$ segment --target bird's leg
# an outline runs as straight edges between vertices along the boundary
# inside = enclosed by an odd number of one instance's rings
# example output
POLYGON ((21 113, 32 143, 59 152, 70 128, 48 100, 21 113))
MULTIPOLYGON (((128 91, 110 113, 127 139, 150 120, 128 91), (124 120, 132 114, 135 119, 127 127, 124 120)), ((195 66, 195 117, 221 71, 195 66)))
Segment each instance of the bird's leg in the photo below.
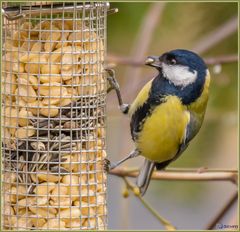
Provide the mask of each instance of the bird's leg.
POLYGON ((138 150, 134 150, 124 158, 119 161, 116 163, 112 163, 107 159, 104 160, 104 167, 105 171, 107 171, 111 170, 115 168, 121 164, 129 159, 139 156, 139 152, 138 150))
POLYGON ((129 104, 124 104, 122 98, 119 85, 115 77, 115 71, 112 69, 104 69, 107 71, 108 75, 107 79, 110 85, 111 86, 107 89, 107 93, 108 93, 112 90, 114 89, 117 95, 119 105, 120 109, 123 114, 127 114, 129 110, 129 104))

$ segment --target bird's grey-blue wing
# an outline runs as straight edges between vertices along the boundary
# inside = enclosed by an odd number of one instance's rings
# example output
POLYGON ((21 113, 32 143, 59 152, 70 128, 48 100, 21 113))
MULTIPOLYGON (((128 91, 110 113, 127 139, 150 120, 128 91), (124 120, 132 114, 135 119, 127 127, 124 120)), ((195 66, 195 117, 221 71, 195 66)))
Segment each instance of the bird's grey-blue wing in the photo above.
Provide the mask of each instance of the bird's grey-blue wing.
POLYGON ((189 143, 195 136, 198 132, 201 126, 201 121, 195 115, 195 114, 189 111, 190 117, 189 123, 187 125, 185 132, 185 138, 183 140, 182 144, 180 144, 177 154, 175 156, 172 161, 178 158, 185 150, 188 147, 189 143))

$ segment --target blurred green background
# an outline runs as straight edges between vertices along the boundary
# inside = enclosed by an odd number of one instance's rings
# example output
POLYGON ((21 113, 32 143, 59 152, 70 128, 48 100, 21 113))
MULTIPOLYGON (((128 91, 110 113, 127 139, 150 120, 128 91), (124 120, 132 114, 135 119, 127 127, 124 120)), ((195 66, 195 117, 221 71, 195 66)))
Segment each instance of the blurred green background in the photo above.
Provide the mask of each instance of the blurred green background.
MULTIPOLYGON (((169 167, 194 168, 204 167, 222 169, 237 169, 238 165, 237 153, 238 93, 238 66, 237 62, 220 65, 220 72, 215 71, 219 66, 208 65, 212 78, 209 102, 205 119, 202 129, 186 151, 176 162, 172 163, 169 167)), ((174 224, 179 229, 204 229, 237 188, 232 183, 224 182, 182 182, 152 181, 145 197, 156 210, 174 224)), ((163 6, 163 10, 144 56, 153 55, 159 55, 166 51, 178 48, 192 49, 202 38, 238 14, 238 6, 236 2, 212 2, 172 3, 168 2, 163 6)), ((119 8, 119 13, 108 16, 108 54, 117 56, 134 57, 134 48, 138 40, 139 32, 149 10, 153 4, 163 4, 161 3, 149 3, 111 2, 111 8, 119 8)), ((124 199, 121 194, 124 186, 122 179, 110 175, 108 187, 109 229, 164 229, 159 223, 140 203, 134 196, 124 199)), ((129 118, 119 112, 115 93, 110 93, 108 97, 108 113, 107 138, 108 156, 110 160, 116 161, 128 154, 134 146, 130 136, 129 118)), ((146 66, 137 67, 116 64, 115 68, 118 80, 120 84, 124 101, 130 104, 138 92, 146 82, 156 75, 156 71, 146 66)), ((236 31, 229 36, 201 54, 205 58, 238 53, 238 32, 236 31)), ((237 208, 235 205, 224 219, 222 223, 228 224, 236 219, 237 208)), ((142 159, 138 158, 127 162, 122 166, 131 167, 141 167, 142 159)))

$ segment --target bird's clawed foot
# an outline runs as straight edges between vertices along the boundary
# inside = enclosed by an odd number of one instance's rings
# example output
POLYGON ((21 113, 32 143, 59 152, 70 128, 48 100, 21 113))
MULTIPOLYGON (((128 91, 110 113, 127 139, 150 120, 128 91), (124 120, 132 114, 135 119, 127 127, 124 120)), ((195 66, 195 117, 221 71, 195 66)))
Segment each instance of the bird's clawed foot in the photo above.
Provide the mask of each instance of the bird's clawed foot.
POLYGON ((115 78, 115 71, 112 69, 105 69, 108 74, 107 81, 108 79, 109 86, 107 90, 107 94, 108 93, 112 90, 114 90, 119 91, 120 89, 120 87, 116 79, 115 78))
POLYGON ((108 93, 112 90, 115 90, 117 96, 120 109, 123 114, 127 114, 129 110, 129 104, 124 104, 122 98, 120 90, 120 87, 115 77, 115 71, 112 69, 105 69, 105 70, 108 74, 107 81, 108 79, 109 86, 107 90, 107 94, 108 93))
POLYGON ((108 159, 104 159, 103 162, 103 168, 105 172, 108 172, 116 167, 116 165, 111 163, 108 159))
POLYGON ((123 114, 127 114, 129 110, 129 104, 122 104, 121 106, 120 104, 120 109, 123 114))

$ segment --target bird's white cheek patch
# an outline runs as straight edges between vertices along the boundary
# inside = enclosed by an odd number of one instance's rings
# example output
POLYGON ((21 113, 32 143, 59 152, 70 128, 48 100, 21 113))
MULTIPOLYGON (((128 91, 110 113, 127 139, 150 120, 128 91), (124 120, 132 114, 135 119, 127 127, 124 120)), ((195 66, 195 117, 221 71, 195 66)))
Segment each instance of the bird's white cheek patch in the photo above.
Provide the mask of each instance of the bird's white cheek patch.
POLYGON ((190 69, 186 66, 176 65, 168 65, 163 63, 162 65, 162 69, 164 77, 174 84, 176 86, 181 86, 185 87, 190 84, 195 82, 195 81, 197 78, 197 72, 195 69, 193 72, 189 70, 190 69))

